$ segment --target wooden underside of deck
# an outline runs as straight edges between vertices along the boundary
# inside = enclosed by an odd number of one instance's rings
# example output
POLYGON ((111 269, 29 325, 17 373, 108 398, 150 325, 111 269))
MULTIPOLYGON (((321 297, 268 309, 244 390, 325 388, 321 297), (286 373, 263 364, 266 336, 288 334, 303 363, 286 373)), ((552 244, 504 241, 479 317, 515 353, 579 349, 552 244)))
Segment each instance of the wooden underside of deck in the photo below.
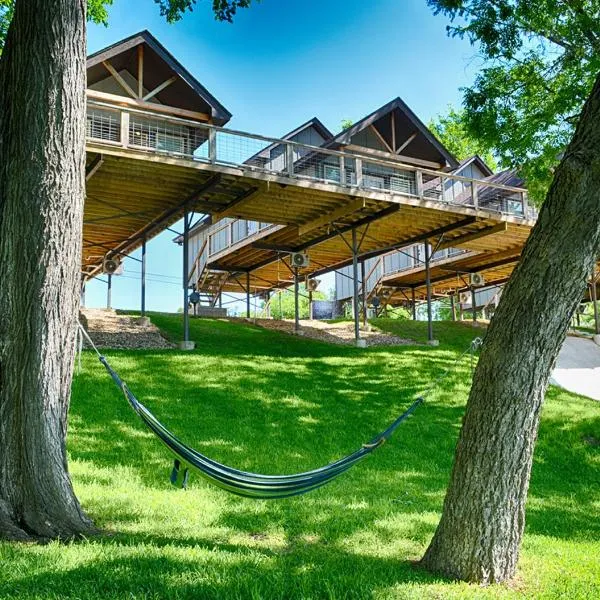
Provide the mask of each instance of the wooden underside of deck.
MULTIPOLYGON (((361 244, 360 252, 375 252, 397 244, 408 244, 428 238, 434 242, 443 235, 443 244, 452 242, 463 247, 499 252, 509 250, 519 252, 533 224, 518 218, 466 207, 373 190, 350 189, 303 179, 292 179, 266 173, 159 155, 154 153, 88 143, 88 177, 84 224, 83 270, 88 277, 99 273, 106 255, 129 253, 179 219, 187 210, 283 225, 275 231, 260 232, 260 238, 250 238, 236 247, 210 257, 210 266, 239 274, 251 273, 251 288, 258 290, 290 284, 292 274, 282 262, 290 251, 307 251, 311 261, 310 267, 301 271, 302 276, 347 264, 351 260, 350 229, 356 226, 361 244), (493 228, 506 222, 506 230, 497 232, 493 228)), ((236 280, 230 280, 224 290, 242 291, 236 280)))

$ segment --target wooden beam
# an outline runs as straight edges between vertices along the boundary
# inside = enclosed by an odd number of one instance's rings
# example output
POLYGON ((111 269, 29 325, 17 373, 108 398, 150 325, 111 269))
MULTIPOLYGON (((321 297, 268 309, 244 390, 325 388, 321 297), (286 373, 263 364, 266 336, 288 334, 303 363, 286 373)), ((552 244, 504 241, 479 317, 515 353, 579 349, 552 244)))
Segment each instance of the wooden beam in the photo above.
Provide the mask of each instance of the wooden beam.
POLYGON ((177 76, 175 75, 162 83, 155 88, 143 97, 142 101, 147 101, 155 96, 173 83, 177 80, 177 76))
POLYGON ((144 87, 143 88, 144 74, 144 45, 140 44, 137 48, 138 58, 138 98, 142 99, 143 95, 143 91, 144 87))
POLYGON ((418 133, 419 132, 414 132, 413 134, 406 139, 400 147, 396 150, 396 154, 399 154, 417 137, 418 133))
POLYGON ((133 107, 154 112, 164 113, 169 115, 181 117, 204 122, 211 122, 212 118, 209 114, 152 103, 146 102, 136 98, 129 98, 95 90, 87 89, 86 91, 88 98, 94 99, 100 101, 109 103, 124 107, 133 107))
POLYGON ((378 158, 390 161, 401 161, 411 163, 415 165, 426 167, 432 169, 441 169, 444 165, 441 163, 420 159, 414 157, 397 154, 391 154, 373 149, 363 147, 351 144, 344 147, 345 149, 355 153, 378 158))
POLYGON ((252 187, 245 191, 240 194, 230 202, 219 212, 213 215, 213 222, 215 223, 223 218, 230 216, 238 209, 243 202, 247 200, 257 192, 259 191, 260 187, 252 187))
POLYGON ((269 250, 277 252, 293 253, 295 250, 294 246, 276 244, 265 242, 257 241, 252 243, 252 247, 258 249, 265 250, 269 250))
POLYGON ((299 226, 298 231, 299 236, 302 236, 311 231, 318 228, 329 224, 365 208, 366 204, 365 199, 358 199, 352 201, 345 205, 340 207, 333 211, 301 225, 299 226))
POLYGON ((110 63, 109 61, 103 61, 102 64, 119 84, 132 98, 136 99, 138 97, 134 91, 110 63))
POLYGON ((89 181, 102 165, 104 161, 102 154, 98 154, 95 158, 86 168, 86 182, 89 181))
POLYGON ((437 251, 459 246, 472 241, 494 234, 507 231, 507 222, 502 222, 495 225, 483 228, 473 232, 468 233, 464 235, 453 238, 443 242, 437 247, 437 251))
POLYGON ((393 150, 376 127, 372 124, 371 126, 370 124, 370 129, 374 132, 383 145, 387 148, 390 153, 391 153, 395 152, 393 150))

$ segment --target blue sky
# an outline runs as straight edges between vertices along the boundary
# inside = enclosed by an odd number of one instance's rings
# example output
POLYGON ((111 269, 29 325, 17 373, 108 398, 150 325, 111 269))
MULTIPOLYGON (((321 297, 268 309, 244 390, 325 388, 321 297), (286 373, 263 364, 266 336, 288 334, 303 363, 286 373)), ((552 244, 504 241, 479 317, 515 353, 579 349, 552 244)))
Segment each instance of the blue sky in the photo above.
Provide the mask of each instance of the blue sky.
MULTIPOLYGON (((108 27, 89 25, 88 50, 93 52, 143 29, 148 29, 205 85, 234 116, 228 125, 237 129, 278 137, 315 115, 334 132, 339 131, 342 118, 357 120, 399 95, 425 121, 446 110, 448 104, 460 105, 460 87, 471 84, 479 64, 474 51, 466 41, 447 38, 446 18, 434 16, 424 0, 265 0, 239 12, 233 24, 215 22, 210 9, 211 0, 199 0, 194 11, 172 26, 165 22, 153 0, 114 0, 108 27)), ((173 233, 164 232, 148 244, 147 309, 173 311, 183 305, 181 281, 182 264, 181 249, 172 243, 173 233)), ((113 277, 113 307, 139 309, 139 263, 126 259, 124 277, 113 277)), ((86 306, 104 306, 106 302, 106 284, 91 281, 86 292, 86 306)), ((330 278, 324 282, 325 288, 332 284, 330 278)))

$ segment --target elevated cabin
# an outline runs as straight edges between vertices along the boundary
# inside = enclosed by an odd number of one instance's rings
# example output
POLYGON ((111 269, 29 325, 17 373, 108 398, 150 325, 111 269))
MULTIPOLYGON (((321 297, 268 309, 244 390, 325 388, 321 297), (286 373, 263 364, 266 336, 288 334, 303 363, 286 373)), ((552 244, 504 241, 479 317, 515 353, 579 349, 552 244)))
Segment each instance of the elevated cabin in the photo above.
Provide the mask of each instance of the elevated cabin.
MULTIPOLYGON (((381 293, 387 279, 403 272, 425 270, 425 245, 421 243, 412 245, 377 256, 366 259, 361 267, 361 274, 359 283, 361 294, 367 294, 368 298, 378 294, 382 297, 382 301, 391 303, 399 298, 392 298, 391 287, 386 288, 386 293, 381 293), (365 283, 363 287, 363 270, 365 283)), ((484 181, 495 176, 493 172, 480 156, 475 155, 460 162, 454 170, 453 174, 472 179, 484 181)), ((349 265, 335 272, 335 291, 337 299, 343 301, 351 299, 353 295, 352 265, 349 265)), ((447 265, 466 254, 474 254, 467 249, 450 247, 439 250, 433 253, 431 259, 433 264, 439 266, 447 265)), ((465 181, 460 180, 450 180, 446 183, 447 195, 452 198, 461 198, 465 193, 465 181)), ((522 184, 524 182, 515 180, 512 185, 522 184)))
MULTIPOLYGON (((426 202, 439 203, 461 212, 462 208, 479 207, 479 196, 497 215, 513 215, 525 221, 531 217, 522 188, 491 185, 475 189, 474 180, 483 181, 493 174, 478 156, 460 164, 405 104, 401 99, 397 98, 334 137, 316 119, 312 119, 243 162, 251 167, 288 173, 296 180, 325 182, 352 190, 357 188, 401 196, 422 198, 426 202)), ((211 296, 214 303, 218 291, 244 291, 250 288, 257 293, 290 285, 293 280, 288 269, 279 260, 293 251, 310 251, 312 266, 300 270, 302 276, 333 269, 349 259, 347 244, 336 235, 336 229, 347 229, 352 222, 363 224, 372 218, 370 235, 363 240, 365 250, 391 246, 422 232, 424 223, 429 223, 433 232, 441 228, 449 232, 454 227, 433 213, 427 216, 423 212, 423 224, 415 222, 408 209, 397 212, 365 200, 352 202, 348 208, 317 213, 309 224, 281 223, 274 219, 272 224, 233 221, 240 204, 235 203, 217 218, 193 232, 193 249, 190 253, 190 284, 211 296), (239 230, 247 233, 240 239, 239 230)), ((456 234, 466 234, 490 224, 483 217, 472 222, 455 220, 466 227, 456 227, 456 234)), ((505 244, 520 244, 524 233, 515 224, 505 244)), ((302 203, 309 204, 310 196, 308 192, 302 203)))
POLYGON ((166 170, 158 165, 151 171, 145 173, 139 158, 144 158, 148 152, 159 153, 165 157, 191 157, 207 155, 209 131, 200 124, 225 125, 231 117, 229 111, 147 31, 142 31, 89 56, 87 60, 87 104, 86 133, 88 149, 87 158, 87 195, 84 224, 83 276, 89 277, 100 272, 105 256, 119 257, 130 252, 181 215, 174 208, 207 178, 207 174, 191 174, 184 178, 169 178, 166 170), (125 161, 122 149, 139 152, 138 159, 130 162, 125 161))

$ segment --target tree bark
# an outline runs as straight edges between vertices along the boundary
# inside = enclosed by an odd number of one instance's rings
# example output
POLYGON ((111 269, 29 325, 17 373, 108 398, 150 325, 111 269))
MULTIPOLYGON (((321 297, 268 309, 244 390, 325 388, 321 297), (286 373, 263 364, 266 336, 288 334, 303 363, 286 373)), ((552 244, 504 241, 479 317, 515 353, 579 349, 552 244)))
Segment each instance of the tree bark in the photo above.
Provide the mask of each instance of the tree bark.
POLYGON ((524 249, 521 261, 506 287, 488 331, 475 374, 456 451, 455 461, 440 523, 422 561, 426 568, 452 577, 475 582, 500 582, 514 576, 525 522, 525 505, 541 409, 550 374, 563 341, 572 315, 582 298, 587 280, 600 251, 600 76, 584 108, 575 134, 557 171, 536 225, 524 249))
POLYGON ((81 509, 73 491, 67 468, 65 443, 79 296, 85 159, 86 0, 18 0, 0 63, 0 494, 0 537, 17 539, 70 538, 92 530, 92 525, 81 509))

